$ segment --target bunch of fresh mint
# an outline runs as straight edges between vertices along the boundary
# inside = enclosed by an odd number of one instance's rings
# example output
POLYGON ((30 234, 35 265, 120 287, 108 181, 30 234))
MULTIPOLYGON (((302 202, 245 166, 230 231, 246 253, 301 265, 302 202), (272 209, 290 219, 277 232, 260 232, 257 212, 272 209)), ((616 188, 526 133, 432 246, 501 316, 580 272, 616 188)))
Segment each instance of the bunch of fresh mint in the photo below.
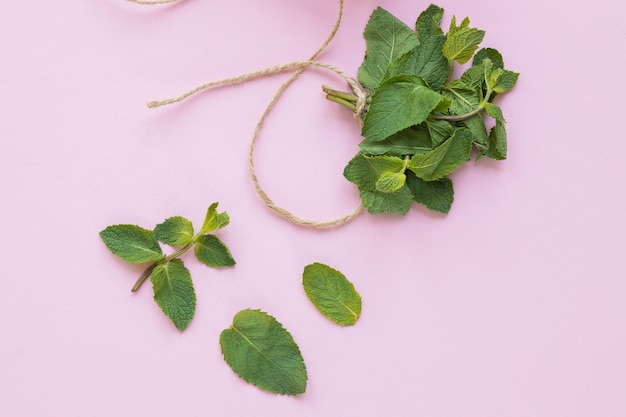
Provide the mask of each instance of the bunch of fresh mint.
MULTIPOLYGON (((371 92, 364 111, 360 152, 345 166, 344 177, 358 186, 363 204, 371 214, 388 213, 406 214, 414 200, 432 210, 444 213, 449 211, 454 198, 453 185, 448 175, 470 158, 473 148, 477 151, 477 159, 485 157, 501 160, 506 158, 507 148, 505 122, 500 108, 492 102, 495 97, 513 88, 520 74, 505 69, 502 57, 498 51, 488 48, 476 52, 485 35, 484 31, 469 27, 469 18, 464 19, 459 26, 453 16, 447 35, 440 27, 444 9, 431 4, 418 18, 414 30, 383 9, 378 7, 373 13, 364 31, 367 47, 365 59, 358 72, 358 79, 361 85, 371 92), (471 66, 457 79, 451 80, 455 63, 466 64, 471 60, 471 66), (485 114, 495 120, 488 134, 484 118, 485 114)), ((355 111, 358 99, 356 95, 325 88, 328 98, 355 111)))

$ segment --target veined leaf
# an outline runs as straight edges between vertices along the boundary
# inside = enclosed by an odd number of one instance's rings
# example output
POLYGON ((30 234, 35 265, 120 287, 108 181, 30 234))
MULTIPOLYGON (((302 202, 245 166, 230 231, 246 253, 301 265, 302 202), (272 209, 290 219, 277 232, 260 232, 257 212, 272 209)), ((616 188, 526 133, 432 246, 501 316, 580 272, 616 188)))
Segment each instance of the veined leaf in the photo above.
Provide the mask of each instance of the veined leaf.
POLYGON ((404 75, 387 79, 372 96, 369 109, 365 116, 363 125, 362 134, 366 139, 375 142, 381 141, 398 132, 409 127, 422 123, 437 106, 442 99, 441 95, 427 87, 425 83, 419 76, 404 75))
POLYGON ((408 187, 411 191, 416 202, 424 205, 431 210, 443 213, 448 213, 454 200, 454 194, 452 181, 446 177, 433 181, 425 181, 418 177, 410 171, 406 171, 408 187))
POLYGON ((493 118, 497 121, 503 123, 505 122, 501 109, 498 106, 491 103, 487 103, 485 106, 485 111, 489 116, 493 118))
POLYGON ((481 152, 487 148, 488 142, 488 137, 486 128, 482 114, 477 114, 472 117, 468 119, 462 121, 459 123, 469 129, 472 134, 472 138, 473 142, 476 146, 481 152))
POLYGON ((443 48, 443 54, 450 62, 455 61, 461 64, 467 63, 472 57, 485 35, 484 31, 469 27, 470 20, 466 18, 462 21, 460 26, 456 26, 456 18, 453 17, 449 29, 446 42, 443 48))
POLYGON ((410 208, 413 198, 411 192, 406 185, 399 190, 393 193, 386 193, 378 191, 373 191, 360 189, 360 196, 364 206, 370 214, 406 214, 410 208))
POLYGON ((266 391, 279 394, 294 395, 304 393, 306 389, 307 373, 303 359, 299 349, 290 333, 273 317, 261 311, 248 309, 238 312, 234 317, 231 327, 221 332, 220 339, 220 344, 225 361, 240 378, 266 391))
POLYGON ((482 62, 486 59, 490 60, 495 68, 504 68, 504 64, 502 55, 495 49, 491 48, 482 48, 475 54, 472 63, 473 67, 477 66, 481 66, 482 62))
POLYGON ((390 156, 368 156, 358 153, 348 164, 344 170, 344 175, 347 180, 355 184, 361 189, 375 190, 377 182, 383 173, 400 173, 404 171, 404 162, 401 158, 390 156))
POLYGON ((512 89, 516 85, 519 75, 519 73, 514 72, 506 70, 503 70, 502 74, 499 76, 497 81, 493 87, 493 91, 497 93, 503 93, 512 89))
POLYGON ((184 245, 189 243, 193 240, 194 234, 194 230, 191 221, 181 216, 175 216, 167 219, 162 223, 157 225, 154 230, 156 236, 158 240, 171 246, 184 245))
POLYGON ((446 121, 442 120, 426 120, 426 126, 431 137, 433 148, 438 147, 442 143, 448 139, 453 133, 455 129, 452 124, 446 121))
POLYGON ((218 213, 217 210, 218 203, 216 202, 209 206, 204 220, 203 225, 201 230, 203 234, 209 233, 219 229, 223 228, 229 224, 230 220, 229 216, 226 212, 218 213))
POLYGON ((196 297, 190 273, 183 263, 181 259, 174 259, 166 263, 156 266, 151 274, 151 280, 154 292, 154 300, 180 331, 184 331, 194 317, 196 304, 196 297))
POLYGON ((135 225, 125 224, 120 224, 107 227, 100 232, 100 237, 111 252, 129 263, 136 264, 152 261, 157 261, 164 258, 161 248, 154 232, 135 225))
POLYGON ((433 181, 444 177, 456 169, 459 165, 468 160, 471 151, 472 139, 472 134, 467 128, 461 128, 456 130, 452 136, 438 147, 427 153, 415 155, 409 163, 408 168, 415 173, 417 177, 427 181, 433 181))
POLYGON ((436 36, 444 34, 440 26, 444 12, 445 10, 431 3, 428 8, 421 13, 418 18, 415 26, 417 35, 421 42, 430 36, 434 35, 436 36))
POLYGON ((304 268, 303 277, 303 287, 309 299, 322 314, 334 322, 342 326, 349 326, 355 324, 359 317, 361 312, 361 298, 354 286, 342 273, 326 265, 319 263, 314 263, 304 268))
POLYGON ((393 135, 382 141, 372 142, 366 139, 362 141, 359 145, 362 152, 369 155, 384 155, 401 157, 407 155, 426 152, 432 149, 432 142, 428 131, 422 124, 405 129, 393 135))
POLYGON ((220 267, 227 267, 234 266, 236 263, 231 254, 228 248, 216 235, 201 235, 197 240, 194 250, 195 255, 198 260, 208 266, 217 268, 220 267))
POLYGON ((395 192, 399 190, 404 186, 406 181, 406 177, 404 171, 399 173, 389 172, 384 172, 379 178, 376 182, 376 190, 385 193, 391 193, 395 192))
POLYGON ((507 139, 505 127, 503 123, 496 120, 496 123, 490 132, 489 139, 489 146, 485 156, 498 160, 502 160, 506 159, 507 153, 507 139))
POLYGON ((474 89, 470 88, 461 80, 454 80, 446 86, 446 88, 443 93, 444 97, 450 100, 451 103, 449 109, 450 113, 456 115, 466 114, 473 111, 480 106, 482 99, 480 87, 474 89))
POLYGON ((367 49, 363 63, 358 71, 358 80, 363 86, 373 92, 379 85, 392 62, 404 54, 417 46, 419 42, 416 34, 412 29, 391 14, 385 10, 379 7, 372 14, 366 26, 364 33, 367 49))

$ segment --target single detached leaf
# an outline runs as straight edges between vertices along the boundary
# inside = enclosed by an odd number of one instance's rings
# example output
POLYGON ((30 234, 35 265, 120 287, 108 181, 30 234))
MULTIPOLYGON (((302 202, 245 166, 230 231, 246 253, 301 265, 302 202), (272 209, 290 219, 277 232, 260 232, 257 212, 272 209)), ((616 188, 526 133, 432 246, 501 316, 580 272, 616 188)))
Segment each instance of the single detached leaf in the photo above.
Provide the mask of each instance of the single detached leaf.
POLYGON ((470 20, 466 18, 462 21, 460 26, 456 26, 456 18, 453 16, 445 45, 443 47, 443 54, 450 62, 455 61, 461 64, 467 63, 472 57, 485 35, 484 31, 469 27, 470 20))
POLYGON ((366 139, 374 142, 381 141, 398 132, 409 127, 422 123, 437 106, 442 99, 442 95, 427 87, 424 81, 419 76, 403 75, 387 79, 372 96, 370 106, 364 118, 362 134, 366 139))
POLYGON ((299 349, 290 333, 273 317, 261 311, 248 309, 238 312, 234 317, 231 327, 221 332, 220 339, 221 349, 226 362, 237 375, 244 380, 264 390, 277 394, 294 395, 304 393, 306 389, 307 377, 306 367, 299 349))
POLYGON ((364 33, 367 48, 364 60, 358 71, 358 80, 363 86, 373 92, 378 87, 392 62, 396 59, 417 46, 419 42, 416 34, 412 29, 385 10, 379 7, 372 14, 366 26, 364 33))
POLYGON ((130 263, 137 264, 152 261, 157 261, 163 258, 162 250, 154 232, 136 225, 124 224, 110 226, 101 231, 99 235, 107 247, 117 256, 130 263))
POLYGON ((452 136, 438 147, 427 153, 415 155, 411 160, 407 167, 419 177, 427 181, 433 181, 444 177, 453 171, 464 162, 468 160, 471 151, 472 139, 472 134, 467 128, 461 128, 456 130, 452 136))
POLYGON ((424 181, 411 172, 407 170, 407 184, 413 195, 415 201, 426 206, 428 209, 443 213, 448 213, 454 200, 454 194, 452 181, 446 177, 433 181, 424 181))
POLYGON ((424 42, 425 38, 434 35, 436 36, 443 35, 443 31, 441 30, 440 26, 444 12, 444 9, 433 4, 432 4, 418 16, 416 23, 416 32, 420 41, 424 42))
POLYGON ((212 232, 219 229, 223 228, 229 224, 230 220, 229 216, 226 212, 218 213, 217 210, 218 203, 214 202, 208 209, 205 218, 201 231, 204 234, 212 232))
POLYGON ((174 259, 164 264, 159 265, 151 272, 151 280, 154 292, 154 300, 180 331, 184 330, 194 317, 196 304, 196 297, 190 273, 183 263, 181 259, 174 259))
POLYGON ((234 266, 236 263, 231 254, 228 248, 219 238, 214 235, 202 235, 197 240, 194 249, 195 257, 201 262, 210 267, 227 267, 234 266))
POLYGON ((428 131, 424 126, 420 125, 405 129, 393 135, 382 141, 374 142, 365 139, 359 145, 362 152, 368 155, 384 155, 401 157, 407 155, 426 152, 432 149, 432 142, 428 131))
POLYGON ((358 153, 348 164, 344 170, 344 175, 347 180, 355 184, 362 189, 375 190, 377 182, 383 173, 387 172, 394 173, 400 173, 404 171, 404 162, 401 158, 392 156, 368 156, 358 153))
POLYGON ((359 317, 361 312, 361 298, 355 289, 354 285, 340 272, 326 265, 319 263, 314 263, 304 268, 303 279, 303 285, 305 292, 310 300, 322 314, 339 325, 348 326, 355 324, 359 317))
POLYGON ((364 206, 370 214, 406 214, 410 208, 413 198, 411 192, 406 185, 397 191, 392 193, 386 193, 378 191, 373 191, 360 189, 360 196, 364 206))
POLYGON ((158 240, 171 246, 184 245, 189 243, 193 240, 194 232, 192 222, 181 216, 167 218, 163 223, 157 225, 154 230, 156 236, 158 240))
POLYGON ((505 127, 503 123, 497 120, 496 123, 490 132, 489 139, 489 146, 487 151, 486 156, 497 160, 502 160, 506 159, 507 153, 507 139, 505 127))

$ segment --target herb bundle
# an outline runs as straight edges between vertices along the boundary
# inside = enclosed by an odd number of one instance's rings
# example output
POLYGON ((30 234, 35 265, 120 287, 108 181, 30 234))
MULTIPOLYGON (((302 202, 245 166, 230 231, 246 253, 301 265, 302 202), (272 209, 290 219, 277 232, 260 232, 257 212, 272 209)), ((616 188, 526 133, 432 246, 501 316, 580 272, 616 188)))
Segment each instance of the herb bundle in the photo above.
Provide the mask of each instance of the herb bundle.
POLYGON ((328 99, 355 111, 361 104, 362 132, 363 139, 358 153, 347 165, 344 171, 345 178, 358 186, 362 202, 371 214, 388 213, 406 214, 414 200, 432 210, 444 213, 449 211, 454 198, 453 185, 448 175, 470 158, 472 149, 477 149, 476 160, 485 157, 501 160, 506 158, 507 147, 505 124, 501 109, 492 102, 495 97, 512 89, 516 83, 519 74, 505 69, 501 54, 493 48, 482 49, 475 54, 486 32, 469 27, 469 19, 465 18, 458 26, 453 16, 448 32, 444 33, 440 26, 444 10, 431 4, 418 18, 414 30, 380 7, 373 12, 364 32, 367 46, 366 56, 358 72, 358 82, 371 92, 365 103, 360 103, 356 94, 339 91, 323 86, 328 99), (466 64, 471 60, 471 66, 457 79, 451 79, 455 64, 466 64), (493 118, 494 124, 487 134, 485 115, 493 118))

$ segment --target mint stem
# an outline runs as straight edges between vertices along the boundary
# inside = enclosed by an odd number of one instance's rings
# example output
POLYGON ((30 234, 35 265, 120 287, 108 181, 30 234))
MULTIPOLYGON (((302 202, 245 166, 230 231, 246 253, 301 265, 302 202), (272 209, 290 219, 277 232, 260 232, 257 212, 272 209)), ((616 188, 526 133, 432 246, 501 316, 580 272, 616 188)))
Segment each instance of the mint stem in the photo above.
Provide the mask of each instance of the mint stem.
POLYGON ((336 96, 328 94, 327 96, 326 94, 326 98, 331 101, 337 103, 346 107, 352 111, 356 111, 356 105, 346 100, 336 96))
POLYGON ((195 238, 192 242, 185 245, 173 253, 167 256, 161 260, 154 263, 147 268, 140 276, 132 288, 130 292, 136 292, 143 284, 148 278, 156 267, 161 264, 164 264, 172 260, 177 258, 183 254, 192 247, 195 242, 195 238))

